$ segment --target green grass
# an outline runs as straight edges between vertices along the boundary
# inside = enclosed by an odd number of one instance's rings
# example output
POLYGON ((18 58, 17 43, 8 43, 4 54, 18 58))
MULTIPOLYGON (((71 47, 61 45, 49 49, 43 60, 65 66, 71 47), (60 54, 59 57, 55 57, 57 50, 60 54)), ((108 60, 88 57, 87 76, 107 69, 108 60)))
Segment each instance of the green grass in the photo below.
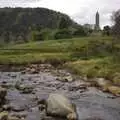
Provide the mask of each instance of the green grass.
POLYGON ((14 65, 19 64, 23 64, 38 63, 49 63, 53 64, 53 62, 58 62, 58 64, 64 62, 68 61, 69 59, 70 54, 68 53, 63 53, 65 54, 61 53, 41 53, 43 54, 39 53, 33 53, 35 54, 31 53, 27 53, 25 54, 21 54, 15 55, 17 54, 13 55, 15 54, 11 55, 12 54, 8 55, 0 55, 0 64, 5 64, 3 65, 12 64, 14 65))
POLYGON ((89 78, 98 77, 102 78, 101 77, 105 78, 109 80, 113 80, 116 75, 118 74, 115 74, 120 72, 120 66, 119 62, 114 63, 116 62, 114 60, 112 57, 103 57, 105 58, 100 58, 85 60, 80 60, 72 62, 69 62, 64 65, 76 73, 81 75, 82 76, 87 76, 89 78))
POLYGON ((32 49, 32 51, 47 52, 71 52, 75 51, 80 48, 86 46, 86 44, 90 43, 88 42, 92 40, 93 41, 106 41, 106 42, 111 40, 113 38, 107 37, 99 37, 101 38, 93 37, 83 37, 81 38, 66 39, 58 40, 51 40, 40 42, 32 42, 24 44, 19 44, 18 46, 18 44, 13 46, 9 46, 6 48, 11 49, 30 49, 28 50, 32 49))

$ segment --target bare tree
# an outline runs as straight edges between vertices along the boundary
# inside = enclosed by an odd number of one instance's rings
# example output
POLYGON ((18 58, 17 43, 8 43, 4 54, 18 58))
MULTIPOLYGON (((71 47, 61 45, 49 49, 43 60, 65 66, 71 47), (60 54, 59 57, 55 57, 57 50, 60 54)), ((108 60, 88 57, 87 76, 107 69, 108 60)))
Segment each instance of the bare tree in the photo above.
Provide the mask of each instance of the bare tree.
POLYGON ((120 38, 120 8, 119 10, 113 13, 112 18, 112 19, 114 23, 112 30, 113 35, 117 38, 120 38))

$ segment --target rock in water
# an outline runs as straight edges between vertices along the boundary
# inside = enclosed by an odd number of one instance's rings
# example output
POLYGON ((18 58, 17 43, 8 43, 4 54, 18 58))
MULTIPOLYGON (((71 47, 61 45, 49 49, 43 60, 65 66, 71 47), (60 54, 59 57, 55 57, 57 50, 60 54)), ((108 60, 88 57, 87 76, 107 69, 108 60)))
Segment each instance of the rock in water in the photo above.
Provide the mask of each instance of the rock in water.
POLYGON ((62 95, 58 94, 50 94, 47 100, 46 101, 46 114, 52 116, 66 117, 68 120, 77 120, 77 116, 76 109, 75 105, 73 104, 72 103, 69 99, 62 95))
POLYGON ((32 85, 26 85, 19 82, 21 81, 17 81, 15 87, 17 89, 20 91, 22 92, 20 93, 26 93, 24 94, 30 93, 34 90, 33 89, 32 85))
POLYGON ((7 93, 7 90, 4 88, 0 87, 0 105, 5 102, 4 99, 5 101, 5 97, 7 93))

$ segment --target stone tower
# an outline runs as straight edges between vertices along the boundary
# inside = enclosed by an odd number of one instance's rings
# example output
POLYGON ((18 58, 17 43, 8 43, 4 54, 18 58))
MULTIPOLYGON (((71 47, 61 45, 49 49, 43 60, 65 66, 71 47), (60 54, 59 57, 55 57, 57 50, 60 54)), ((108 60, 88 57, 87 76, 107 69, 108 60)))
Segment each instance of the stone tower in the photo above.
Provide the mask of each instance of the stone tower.
POLYGON ((98 10, 95 17, 95 30, 98 31, 100 30, 100 16, 98 10))

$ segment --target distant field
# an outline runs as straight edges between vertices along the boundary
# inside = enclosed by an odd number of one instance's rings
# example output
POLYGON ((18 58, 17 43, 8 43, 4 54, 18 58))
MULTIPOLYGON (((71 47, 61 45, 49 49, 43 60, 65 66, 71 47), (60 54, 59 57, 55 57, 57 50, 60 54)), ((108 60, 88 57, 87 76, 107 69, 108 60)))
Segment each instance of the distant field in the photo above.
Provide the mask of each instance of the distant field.
POLYGON ((83 37, 81 38, 66 39, 58 40, 51 40, 39 42, 34 42, 22 44, 10 45, 6 46, 0 50, 0 63, 3 64, 16 64, 33 63, 37 62, 35 63, 50 61, 54 59, 60 61, 72 61, 84 58, 87 59, 91 57, 101 56, 102 57, 107 55, 107 56, 109 55, 109 51, 103 50, 99 50, 100 48, 96 51, 92 50, 97 48, 96 44, 97 45, 102 44, 103 41, 105 44, 109 44, 112 39, 113 38, 107 37, 98 37, 100 38, 94 37, 83 37), (97 52, 98 50, 98 54, 97 52))
POLYGON ((30 49, 28 50, 32 49, 33 53, 35 49, 36 52, 37 50, 41 52, 68 52, 77 51, 82 47, 86 46, 90 41, 94 41, 107 42, 111 41, 113 39, 110 37, 83 37, 81 38, 74 38, 70 39, 54 40, 50 40, 39 42, 34 42, 23 44, 19 44, 12 46, 5 47, 5 48, 12 49, 30 49))

